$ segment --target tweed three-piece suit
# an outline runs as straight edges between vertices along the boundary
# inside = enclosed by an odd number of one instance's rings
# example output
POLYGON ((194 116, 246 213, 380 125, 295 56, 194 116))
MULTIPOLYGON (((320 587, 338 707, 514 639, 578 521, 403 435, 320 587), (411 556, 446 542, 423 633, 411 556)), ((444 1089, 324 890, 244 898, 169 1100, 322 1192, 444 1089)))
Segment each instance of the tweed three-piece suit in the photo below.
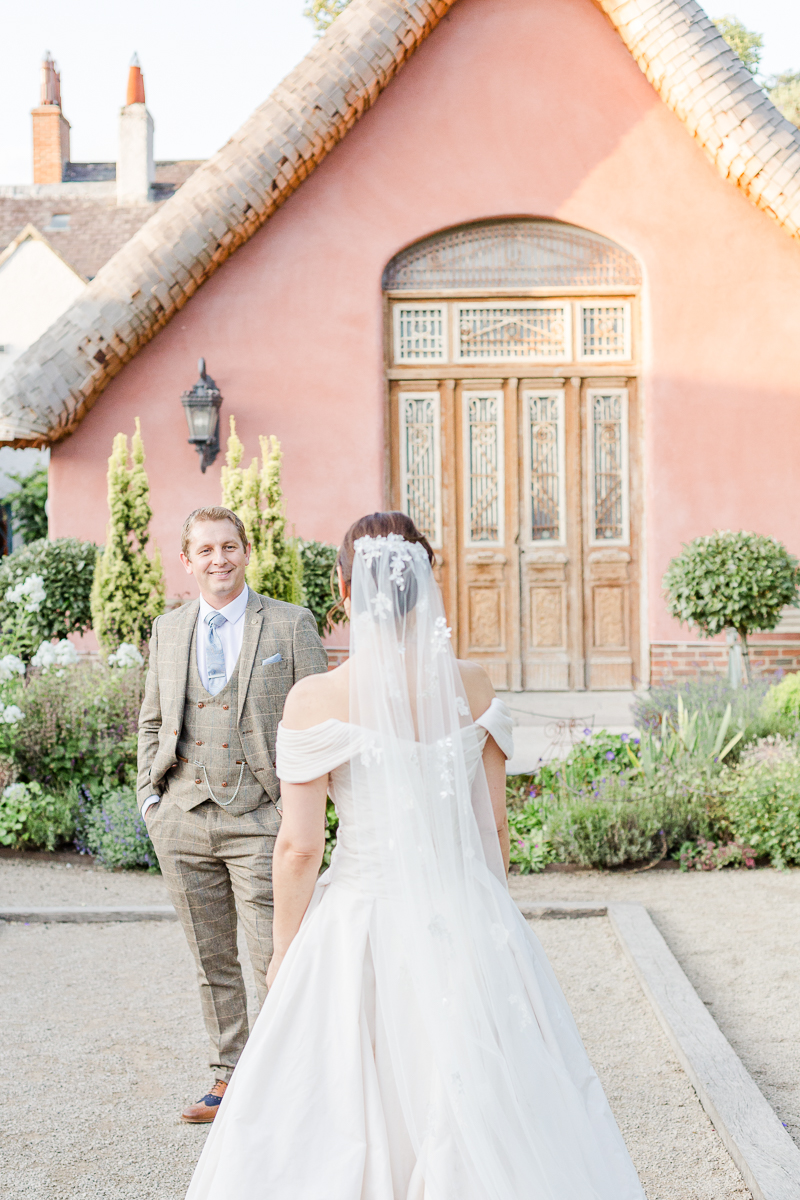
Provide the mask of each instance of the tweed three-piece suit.
POLYGON ((237 949, 237 911, 244 931, 261 1003, 266 995, 265 976, 272 950, 272 853, 279 824, 279 783, 275 770, 276 734, 287 694, 298 678, 327 670, 327 658, 310 611, 250 592, 246 605, 240 657, 225 686, 214 696, 203 687, 197 667, 198 599, 158 618, 154 623, 146 688, 139 723, 138 804, 157 794, 160 802, 148 808, 145 818, 167 886, 196 962, 204 1018, 211 1044, 211 1066, 217 1079, 228 1080, 248 1035, 246 995, 237 949))

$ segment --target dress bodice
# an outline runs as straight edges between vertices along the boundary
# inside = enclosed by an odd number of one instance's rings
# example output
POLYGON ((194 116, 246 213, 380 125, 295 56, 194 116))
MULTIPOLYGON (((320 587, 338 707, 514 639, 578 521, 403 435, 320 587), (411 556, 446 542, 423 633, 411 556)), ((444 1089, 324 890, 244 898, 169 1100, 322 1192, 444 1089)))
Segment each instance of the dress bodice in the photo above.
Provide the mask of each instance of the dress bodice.
MULTIPOLYGON (((331 863, 331 880, 361 887, 380 886, 380 880, 366 878, 363 868, 359 868, 356 850, 356 832, 353 826, 355 813, 350 760, 373 742, 373 732, 331 717, 324 722, 304 730, 289 730, 278 724, 276 773, 283 782, 302 784, 329 774, 329 794, 336 808, 339 819, 337 844, 331 863)), ((507 759, 513 756, 513 738, 511 713, 503 702, 494 697, 489 707, 475 722, 460 729, 469 783, 474 781, 487 739, 491 735, 507 759)), ((369 842, 361 829, 358 843, 363 851, 369 842)), ((381 861, 376 846, 374 855, 363 855, 364 860, 381 861)))

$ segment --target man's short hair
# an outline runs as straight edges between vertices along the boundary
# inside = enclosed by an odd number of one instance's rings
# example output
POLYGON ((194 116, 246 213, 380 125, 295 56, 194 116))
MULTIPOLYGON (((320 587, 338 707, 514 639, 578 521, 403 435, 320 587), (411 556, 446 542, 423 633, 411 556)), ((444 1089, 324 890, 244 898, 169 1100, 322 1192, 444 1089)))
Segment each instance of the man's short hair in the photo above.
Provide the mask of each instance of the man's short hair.
POLYGON ((186 519, 182 527, 181 546, 183 553, 187 558, 192 529, 197 521, 211 521, 218 522, 228 520, 234 525, 244 550, 247 548, 248 540, 245 526, 237 514, 223 506, 216 506, 195 509, 186 519))

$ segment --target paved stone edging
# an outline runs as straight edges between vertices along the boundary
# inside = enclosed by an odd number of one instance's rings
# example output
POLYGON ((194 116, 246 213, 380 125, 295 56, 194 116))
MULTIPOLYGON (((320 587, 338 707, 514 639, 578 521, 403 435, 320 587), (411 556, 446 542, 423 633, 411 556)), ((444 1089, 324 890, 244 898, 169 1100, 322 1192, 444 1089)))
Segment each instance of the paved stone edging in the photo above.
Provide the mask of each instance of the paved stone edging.
POLYGON ((12 907, 0 909, 0 921, 23 923, 87 923, 133 921, 177 921, 177 915, 171 904, 163 906, 115 906, 93 907, 84 906, 66 907, 12 907))
POLYGON ((702 1104, 756 1200, 796 1200, 800 1194, 800 1152, 696 992, 642 904, 615 902, 607 905, 609 920, 655 1013, 702 1104))

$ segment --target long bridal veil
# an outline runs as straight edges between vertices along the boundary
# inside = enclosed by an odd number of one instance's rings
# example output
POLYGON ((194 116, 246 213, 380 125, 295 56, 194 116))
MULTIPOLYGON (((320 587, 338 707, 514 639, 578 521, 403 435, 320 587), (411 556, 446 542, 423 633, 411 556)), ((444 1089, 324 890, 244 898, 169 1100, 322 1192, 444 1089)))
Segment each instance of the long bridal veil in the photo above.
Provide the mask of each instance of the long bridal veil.
POLYGON ((351 662, 350 723, 359 729, 359 748, 351 762, 356 834, 363 849, 365 875, 374 875, 376 846, 386 911, 393 914, 372 945, 378 1013, 426 1200, 507 1200, 534 1196, 539 1200, 626 1200, 643 1195, 556 980, 508 896, 483 766, 470 787, 466 755, 472 719, 447 628, 441 596, 423 548, 396 535, 356 540, 351 586, 351 662), (422 1036, 422 1044, 409 1045, 408 1029, 422 1036))

